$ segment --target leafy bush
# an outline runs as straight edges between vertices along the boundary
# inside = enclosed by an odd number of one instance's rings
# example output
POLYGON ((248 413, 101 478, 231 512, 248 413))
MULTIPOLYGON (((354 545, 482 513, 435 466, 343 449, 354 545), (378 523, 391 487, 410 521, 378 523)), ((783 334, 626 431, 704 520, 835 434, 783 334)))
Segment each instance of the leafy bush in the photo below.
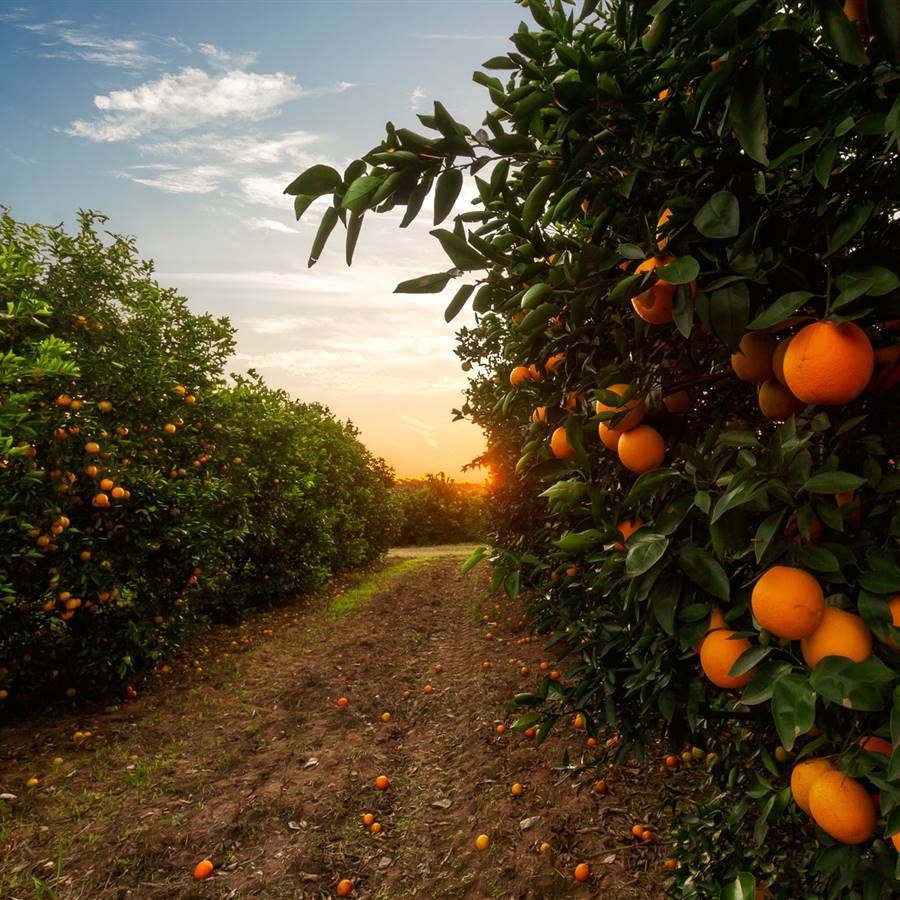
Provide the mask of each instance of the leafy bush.
POLYGON ((80 231, 23 226, 4 213, 0 235, 0 293, 4 307, 0 383, 0 689, 13 700, 43 689, 80 691, 127 678, 133 671, 169 658, 200 620, 238 617, 248 606, 319 586, 333 573, 372 561, 390 544, 396 523, 391 504, 392 472, 361 445, 353 425, 336 421, 324 406, 294 402, 283 392, 269 390, 254 373, 227 383, 222 370, 233 348, 233 331, 226 320, 189 313, 185 299, 153 282, 151 264, 139 260, 131 240, 98 234, 99 215, 82 214, 80 231))
POLYGON ((401 546, 444 544, 484 540, 487 532, 487 526, 483 506, 483 489, 479 486, 458 484, 443 473, 425 475, 423 479, 400 481, 395 488, 402 525, 396 543, 401 546))
MULTIPOLYGON (((578 709, 592 734, 605 725, 621 734, 620 755, 643 747, 660 729, 674 747, 701 734, 724 758, 740 743, 731 720, 752 717, 755 744, 827 759, 878 797, 877 825, 857 843, 842 843, 818 827, 815 856, 791 840, 810 820, 788 797, 787 770, 764 771, 761 753, 749 768, 713 770, 721 804, 746 807, 747 816, 709 814, 731 837, 703 847, 707 825, 688 827, 682 866, 673 873, 673 896, 741 898, 783 884, 819 897, 891 895, 900 841, 900 654, 900 549, 897 388, 900 377, 900 282, 895 271, 900 222, 897 168, 900 135, 900 12, 890 0, 793 2, 766 0, 616 0, 610 5, 522 0, 538 24, 517 29, 510 53, 489 59, 473 79, 488 90, 493 106, 477 131, 458 123, 441 103, 419 118, 428 135, 388 124, 385 140, 342 173, 316 166, 290 184, 299 216, 315 195, 334 195, 313 247, 311 264, 339 219, 346 225, 349 258, 365 211, 404 206, 408 224, 433 188, 436 227, 451 213, 467 172, 475 176, 476 208, 432 232, 451 260, 449 269, 402 283, 400 291, 435 292, 464 276, 444 315, 449 321, 470 301, 479 324, 460 333, 459 356, 473 376, 463 413, 486 428, 490 459, 517 482, 501 484, 494 583, 531 588, 533 620, 573 662, 563 683, 546 679, 521 704, 541 706, 518 721, 547 728, 578 709), (821 587, 842 637, 824 659, 809 663, 799 643, 762 625, 751 609, 751 593, 762 574, 777 565, 798 569, 821 587), (864 751, 859 739, 886 737, 888 752, 864 751)), ((870 814, 867 799, 852 807, 862 820, 870 814)))

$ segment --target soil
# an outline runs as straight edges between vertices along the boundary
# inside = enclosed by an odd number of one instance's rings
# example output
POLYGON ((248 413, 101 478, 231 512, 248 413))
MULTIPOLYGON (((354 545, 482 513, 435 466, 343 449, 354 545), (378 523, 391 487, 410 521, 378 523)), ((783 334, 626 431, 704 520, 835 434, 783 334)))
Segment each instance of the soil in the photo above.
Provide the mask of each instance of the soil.
POLYGON ((457 555, 404 554, 377 575, 387 587, 335 618, 334 592, 264 613, 236 628, 219 627, 203 634, 169 674, 156 674, 138 686, 138 699, 102 709, 72 706, 41 712, 0 732, 0 793, 16 795, 0 803, 0 897, 18 898, 307 898, 334 897, 339 878, 352 879, 354 898, 504 898, 600 897, 653 899, 664 895, 665 778, 655 763, 607 768, 604 746, 589 748, 575 727, 561 727, 542 745, 513 729, 500 736, 495 727, 515 720, 506 705, 514 693, 535 687, 542 659, 556 665, 535 637, 517 645, 526 636, 520 602, 490 595, 484 566, 462 575, 457 555), (597 757, 610 790, 604 797, 591 790, 597 773, 556 766, 567 749, 573 766, 597 757), (208 856, 216 866, 210 879, 195 883, 191 873, 208 856), (630 835, 636 821, 655 829, 654 840, 644 843, 630 835), (590 881, 577 884, 572 873, 580 861, 591 866, 590 881), (372 812, 383 829, 374 836, 360 821, 372 812), (489 834, 490 849, 479 853, 474 838, 489 834), (391 778, 386 792, 373 787, 379 773, 391 778), (525 787, 520 797, 510 795, 515 781, 525 787))

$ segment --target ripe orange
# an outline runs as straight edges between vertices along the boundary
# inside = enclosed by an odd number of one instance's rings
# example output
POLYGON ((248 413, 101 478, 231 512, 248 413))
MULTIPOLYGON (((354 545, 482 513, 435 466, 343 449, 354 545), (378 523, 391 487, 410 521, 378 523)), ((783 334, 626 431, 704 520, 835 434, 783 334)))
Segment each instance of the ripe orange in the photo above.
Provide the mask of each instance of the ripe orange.
POLYGON ((336 889, 336 892, 339 897, 346 897, 351 895, 353 886, 352 883, 349 879, 343 879, 338 882, 336 889))
POLYGON ((730 639, 735 632, 727 629, 720 629, 709 633, 702 643, 700 652, 701 666, 708 679, 720 688, 739 688, 745 686, 750 680, 754 671, 753 669, 737 677, 728 674, 735 661, 751 646, 749 641, 744 638, 732 640, 730 639))
POLYGON ((367 813, 362 816, 362 824, 367 827, 371 825, 375 820, 374 814, 367 813))
MULTIPOLYGON (((596 414, 614 411, 620 413, 629 410, 621 420, 615 426, 615 430, 623 432, 633 429, 643 420, 645 413, 644 401, 640 397, 632 396, 628 401, 619 406, 607 405, 599 401, 595 402, 596 414)), ((620 383, 609 386, 604 389, 622 397, 631 389, 630 385, 620 383)), ((606 420, 608 425, 611 420, 606 420)))
POLYGON ((614 549, 618 551, 625 551, 625 543, 633 533, 644 525, 643 521, 638 515, 632 518, 620 521, 616 527, 619 532, 622 536, 622 542, 614 544, 614 549))
POLYGON ((774 378, 783 385, 786 386, 783 368, 784 356, 792 339, 791 335, 780 340, 777 345, 772 358, 772 367, 774 378))
POLYGON ((373 822, 370 828, 370 833, 373 835, 377 834, 381 832, 382 828, 381 824, 377 822, 373 822))
POLYGON ((719 629, 727 628, 727 622, 718 607, 713 607, 711 611, 709 620, 707 626, 706 632, 700 642, 693 647, 695 652, 700 653, 703 641, 708 634, 712 631, 719 629))
POLYGON ((501 723, 496 726, 496 732, 501 735, 505 733, 506 729, 505 725, 501 723))
POLYGON ((662 464, 665 454, 665 448, 662 436, 652 427, 648 425, 640 425, 628 431, 624 432, 619 439, 617 450, 619 458, 623 465, 632 472, 641 473, 657 468, 662 464))
POLYGON ((590 876, 590 869, 588 864, 584 863, 580 863, 575 867, 574 874, 575 880, 581 882, 587 881, 590 876))
MULTIPOLYGON (((664 251, 668 244, 669 240, 668 236, 661 233, 663 226, 668 222, 672 215, 672 211, 667 207, 663 212, 660 217, 657 224, 656 237, 657 246, 660 251, 664 251)), ((660 92, 659 97, 660 100, 664 99, 663 94, 668 95, 670 90, 666 89, 660 92)))
POLYGON ((85 444, 84 448, 84 452, 89 455, 95 455, 100 452, 100 446, 97 442, 91 441, 85 444))
POLYGON ((595 792, 604 796, 607 792, 608 788, 605 780, 602 779, 595 782, 593 787, 595 792))
POLYGON ((551 451, 556 458, 561 459, 566 459, 574 456, 574 451, 568 443, 565 428, 561 426, 554 430, 551 437, 550 442, 551 451))
POLYGON ((375 786, 380 790, 386 790, 390 785, 389 778, 385 775, 378 775, 375 780, 375 786))
POLYGON ((601 422, 598 427, 600 439, 607 448, 614 451, 617 450, 619 440, 623 432, 619 429, 610 428, 605 422, 601 422))
POLYGON ((104 493, 98 493, 93 497, 92 504, 95 507, 100 508, 104 508, 109 506, 110 499, 108 495, 104 493))
POLYGON ((204 859, 196 865, 194 872, 194 880, 202 880, 208 878, 213 871, 213 863, 208 859, 204 859))
POLYGON ((810 813, 809 804, 809 792, 816 779, 823 774, 834 769, 833 765, 830 760, 817 758, 803 761, 794 766, 791 774, 790 787, 793 798, 796 804, 808 814, 810 813))
POLYGON ((544 367, 546 372, 553 373, 565 359, 565 353, 557 353, 548 358, 544 367))
POLYGON ((874 351, 866 333, 851 321, 837 325, 827 322, 817 322, 806 326, 794 336, 784 356, 783 369, 786 383, 794 395, 805 403, 836 405, 850 402, 862 393, 869 381, 874 367, 874 351))
POLYGON ((428 684, 426 684, 423 688, 423 693, 427 695, 432 694, 434 690, 432 685, 428 684))
POLYGON ((434 671, 439 674, 443 672, 443 668, 442 664, 438 663, 434 665, 434 671))
POLYGON ((519 783, 514 783, 511 787, 511 794, 514 796, 520 796, 523 792, 523 786, 519 783))
POLYGON ((476 837, 475 844, 477 850, 482 851, 487 849, 490 845, 490 839, 488 835, 484 834, 481 834, 476 837))
POLYGON ((691 402, 689 393, 685 390, 681 390, 663 397, 663 405, 668 412, 674 414, 687 412, 690 407, 691 402))
POLYGON ((547 406, 539 406, 535 408, 532 414, 532 421, 536 423, 546 422, 547 406))
POLYGON ((824 595, 818 581, 806 571, 798 568, 777 565, 769 568, 757 581, 752 591, 751 602, 753 613, 761 627, 777 636, 793 640, 805 638, 818 628, 825 613, 824 595))
POLYGON ((641 838, 644 832, 643 826, 639 824, 635 824, 631 829, 633 836, 638 837, 636 838, 641 838))
POLYGON ((585 725, 585 720, 582 714, 578 713, 573 720, 573 724, 576 729, 583 729, 585 725))
POLYGON ((671 858, 667 858, 663 864, 665 869, 671 871, 677 869, 677 861, 671 858))
POLYGON ((872 635, 868 628, 858 615, 833 607, 826 607, 821 622, 814 632, 801 640, 801 652, 808 666, 815 667, 820 660, 828 656, 843 656, 859 663, 869 657, 872 651, 872 635))
POLYGON ((861 784, 838 770, 832 770, 822 774, 813 782, 808 799, 811 815, 818 825, 831 836, 842 843, 851 844, 862 843, 870 838, 875 829, 876 815, 870 796, 861 784))
POLYGON ((341 708, 347 708, 349 705, 349 700, 345 697, 340 697, 337 701, 337 705, 341 708))
POLYGON ((665 759, 665 765, 669 768, 675 768, 678 762, 678 758, 674 755, 670 754, 665 759))
POLYGON ((770 334, 758 332, 747 332, 741 339, 738 351, 732 354, 731 359, 732 368, 737 376, 742 380, 755 383, 760 383, 774 378, 772 361, 776 346, 776 339, 770 334))
POLYGON ((536 364, 532 363, 527 367, 529 380, 534 381, 542 381, 542 374, 540 370, 536 364))
POLYGON ((767 418, 774 421, 783 421, 805 409, 805 404, 794 396, 789 389, 774 379, 769 379, 760 386, 757 399, 761 413, 767 418))
POLYGON ((864 736, 857 741, 862 748, 870 752, 882 754, 889 757, 893 755, 893 745, 887 740, 883 738, 875 736, 864 736))
MULTIPOLYGON (((893 626, 900 628, 900 594, 893 597, 888 603, 889 610, 891 615, 893 626)), ((894 650, 898 649, 896 641, 891 636, 885 643, 894 650)))
POLYGON ((163 430, 168 434, 174 434, 176 430, 176 426, 171 423, 166 423, 163 430))
MULTIPOLYGON (((672 305, 675 289, 675 285, 660 278, 648 289, 632 298, 632 306, 639 317, 651 324, 667 324, 673 321, 672 305)), ((655 256, 646 260, 635 269, 636 274, 650 272, 659 267, 664 266, 673 260, 672 256, 655 256)))
POLYGON ((105 491, 109 491, 114 487, 114 483, 110 478, 105 478, 100 481, 100 486, 101 490, 105 491))

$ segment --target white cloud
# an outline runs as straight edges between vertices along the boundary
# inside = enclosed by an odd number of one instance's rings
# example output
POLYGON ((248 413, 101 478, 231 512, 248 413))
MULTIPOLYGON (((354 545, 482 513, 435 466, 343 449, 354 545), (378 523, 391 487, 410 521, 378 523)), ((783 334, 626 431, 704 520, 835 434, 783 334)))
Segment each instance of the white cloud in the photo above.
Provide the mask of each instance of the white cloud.
POLYGON ((227 170, 217 166, 201 165, 184 168, 170 167, 163 164, 132 168, 159 172, 154 176, 133 174, 129 172, 115 172, 117 176, 169 193, 180 194, 208 194, 218 189, 228 174, 227 170))
POLYGON ((249 134, 233 136, 213 133, 151 143, 141 146, 143 151, 159 155, 173 156, 204 155, 215 154, 234 164, 274 164, 282 162, 290 162, 302 166, 312 165, 315 159, 302 149, 321 140, 322 135, 301 131, 293 131, 272 138, 249 134))
POLYGON ((428 423, 403 413, 395 413, 395 417, 405 423, 410 431, 421 438, 429 446, 435 449, 440 449, 434 434, 434 427, 428 423))
POLYGON ((291 227, 283 222, 277 220, 266 218, 253 218, 246 220, 246 224, 252 229, 295 235, 299 233, 297 229, 291 227))
POLYGON ((293 77, 283 73, 263 74, 235 71, 214 75, 189 66, 175 75, 168 74, 155 81, 147 82, 133 89, 115 91, 94 97, 94 103, 101 115, 93 120, 76 120, 66 129, 67 133, 99 142, 110 142, 135 138, 157 131, 180 131, 215 122, 255 121, 272 115, 285 103, 305 96, 344 91, 353 85, 343 82, 332 87, 308 90, 301 87, 293 77))
POLYGON ((209 43, 200 43, 198 47, 199 51, 209 62, 213 67, 225 70, 242 69, 252 65, 259 55, 254 51, 248 51, 241 53, 232 53, 209 43))
POLYGON ((91 26, 81 26, 64 19, 40 23, 21 23, 20 28, 48 38, 40 43, 44 49, 38 55, 43 58, 60 59, 89 62, 112 67, 138 69, 162 62, 147 50, 143 41, 135 38, 125 38, 106 36, 91 26))
POLYGON ((6 147, 0 147, 0 153, 17 163, 24 165, 31 165, 36 163, 36 160, 21 155, 13 151, 6 147))
POLYGON ((506 39, 502 36, 482 33, 414 33, 409 36, 416 39, 433 40, 483 40, 502 41, 506 39))
POLYGON ((415 87, 410 96, 410 109, 413 111, 418 111, 421 107, 421 101, 424 100, 427 94, 424 88, 420 86, 415 87))
POLYGON ((260 317, 243 320, 241 324, 254 333, 262 335, 278 335, 312 327, 320 328, 333 326, 335 322, 333 318, 314 316, 280 316, 278 317, 260 317))

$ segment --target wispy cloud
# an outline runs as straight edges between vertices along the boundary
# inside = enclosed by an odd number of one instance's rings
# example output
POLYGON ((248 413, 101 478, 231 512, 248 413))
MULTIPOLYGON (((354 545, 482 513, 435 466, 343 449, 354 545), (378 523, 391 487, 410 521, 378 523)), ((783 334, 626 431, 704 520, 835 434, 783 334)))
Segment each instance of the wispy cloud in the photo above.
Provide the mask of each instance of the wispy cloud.
POLYGON ((413 33, 408 36, 414 38, 428 40, 482 40, 501 41, 505 39, 503 36, 480 33, 413 33))
POLYGON ((255 51, 248 51, 236 53, 229 52, 210 43, 199 43, 198 48, 199 52, 206 58, 213 67, 224 70, 243 69, 256 62, 258 55, 255 51))
POLYGON ((420 86, 416 86, 410 96, 410 109, 415 112, 421 108, 422 101, 426 98, 427 94, 424 88, 420 86))
POLYGON ((178 194, 206 194, 217 190, 227 174, 227 170, 216 166, 200 165, 181 168, 169 166, 165 164, 154 164, 152 165, 132 167, 132 170, 113 173, 118 177, 122 178, 169 193, 178 194), (159 173, 151 176, 150 171, 159 173))
POLYGON ((249 134, 231 136, 219 133, 204 134, 146 144, 141 147, 142 151, 152 154, 177 157, 186 156, 207 156, 211 154, 235 164, 273 164, 289 162, 299 165, 312 165, 312 157, 303 149, 321 140, 321 135, 303 131, 294 131, 275 136, 264 136, 249 134))
MULTIPOLYGON (((215 76, 196 68, 185 68, 175 75, 168 74, 155 81, 147 82, 134 89, 114 91, 94 97, 94 104, 101 114, 93 120, 76 120, 66 129, 67 133, 98 142, 111 142, 136 138, 153 132, 186 130, 218 121, 258 120, 274 114, 282 104, 314 92, 303 89, 293 77, 283 73, 261 74, 234 71, 215 76)), ((336 86, 330 90, 345 90, 344 86, 336 86)))
POLYGON ((428 423, 403 413, 395 413, 395 417, 406 424, 407 428, 414 434, 418 436, 429 446, 437 450, 439 446, 434 434, 434 427, 428 423))
POLYGON ((88 62, 106 66, 136 70, 162 62, 146 48, 145 41, 137 38, 108 36, 92 26, 77 25, 69 20, 59 19, 37 23, 18 22, 18 27, 42 37, 38 55, 43 58, 62 59, 88 62))
POLYGON ((294 235, 299 234, 298 230, 281 221, 268 218, 258 218, 254 217, 246 220, 246 224, 252 229, 294 235))
POLYGON ((32 165, 36 163, 36 160, 21 155, 13 151, 6 147, 0 147, 0 154, 21 165, 32 165))

